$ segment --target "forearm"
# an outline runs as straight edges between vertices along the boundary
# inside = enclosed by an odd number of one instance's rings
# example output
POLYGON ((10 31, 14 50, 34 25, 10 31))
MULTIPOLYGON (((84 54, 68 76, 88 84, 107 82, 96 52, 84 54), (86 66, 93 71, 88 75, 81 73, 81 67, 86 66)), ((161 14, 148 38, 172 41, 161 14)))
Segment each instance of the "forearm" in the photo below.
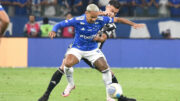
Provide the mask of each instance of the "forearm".
POLYGON ((97 35, 93 40, 97 42, 103 42, 107 39, 107 35, 105 34, 100 35, 102 36, 97 35))
POLYGON ((114 17, 114 22, 120 23, 127 24, 131 26, 135 25, 137 23, 132 22, 132 21, 122 18, 116 17, 115 19, 114 17))
POLYGON ((52 31, 57 32, 59 28, 60 29, 64 27, 62 24, 62 22, 58 23, 57 24, 53 26, 52 31))

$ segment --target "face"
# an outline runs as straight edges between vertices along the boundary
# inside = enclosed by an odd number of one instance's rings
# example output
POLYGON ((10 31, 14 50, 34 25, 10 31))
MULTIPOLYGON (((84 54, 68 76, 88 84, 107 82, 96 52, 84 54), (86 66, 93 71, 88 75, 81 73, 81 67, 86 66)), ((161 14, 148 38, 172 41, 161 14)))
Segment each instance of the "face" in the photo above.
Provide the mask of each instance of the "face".
POLYGON ((113 13, 114 16, 113 17, 117 16, 116 15, 119 11, 120 10, 111 5, 107 5, 106 7, 106 11, 109 12, 113 13))
POLYGON ((29 16, 29 20, 30 22, 34 22, 35 20, 35 16, 29 16))
POLYGON ((94 23, 96 20, 98 16, 98 12, 92 11, 86 11, 86 19, 88 23, 94 23))
POLYGON ((71 19, 72 17, 71 13, 70 15, 69 13, 66 17, 66 19, 71 19))

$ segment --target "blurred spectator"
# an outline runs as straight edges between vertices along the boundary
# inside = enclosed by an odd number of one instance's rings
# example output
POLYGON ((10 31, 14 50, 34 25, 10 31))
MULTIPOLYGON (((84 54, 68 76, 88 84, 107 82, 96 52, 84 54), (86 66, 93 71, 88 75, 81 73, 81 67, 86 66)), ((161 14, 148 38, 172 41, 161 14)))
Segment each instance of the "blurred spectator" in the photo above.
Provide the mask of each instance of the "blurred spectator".
POLYGON ((103 11, 105 11, 106 4, 107 6, 110 0, 99 0, 98 3, 99 8, 103 11))
POLYGON ((58 0, 58 4, 56 8, 56 15, 62 17, 64 17, 66 13, 70 12, 69 5, 67 1, 68 0, 58 0))
POLYGON ((11 2, 10 0, 0 0, 1 6, 2 4, 4 9, 7 13, 8 10, 8 6, 12 3, 11 2))
POLYGON ((162 33, 163 38, 170 39, 171 37, 171 33, 170 29, 166 29, 168 30, 162 31, 161 35, 162 33))
POLYGON ((160 0, 159 3, 159 17, 169 17, 169 13, 168 4, 168 0, 160 0))
POLYGON ((138 16, 147 16, 147 8, 148 10, 147 4, 145 0, 134 0, 134 4, 136 7, 135 12, 137 13, 134 13, 138 16))
POLYGON ((121 7, 118 15, 117 13, 118 16, 120 13, 120 16, 128 16, 129 12, 128 7, 127 5, 129 0, 119 0, 119 1, 121 5, 121 7))
POLYGON ((135 12, 135 1, 133 0, 127 0, 127 4, 128 12, 128 16, 134 16, 135 12))
POLYGON ((69 8, 73 16, 74 15, 80 15, 84 13, 85 12, 81 12, 83 11, 82 8, 83 7, 82 4, 82 0, 68 0, 68 2, 69 8))
POLYGON ((30 14, 37 16, 40 16, 41 14, 41 1, 43 0, 29 0, 30 5, 29 6, 30 10, 30 14))
POLYGON ((11 8, 13 4, 13 2, 12 4, 13 0, 0 0, 0 2, 3 6, 4 9, 8 14, 10 16, 14 15, 14 11, 14 9, 12 9, 11 8), (13 11, 12 11, 10 10, 13 10, 13 11), (13 14, 12 15, 12 13, 13 13, 13 14))
POLYGON ((28 14, 27 11, 27 5, 30 3, 29 0, 13 0, 13 5, 15 5, 15 14, 18 15, 23 15, 23 16, 28 14))
POLYGON ((92 4, 92 3, 98 5, 99 0, 89 0, 89 2, 87 3, 92 4))
POLYGON ((180 15, 180 0, 169 0, 168 5, 170 8, 172 18, 173 17, 179 17, 180 15))
POLYGON ((41 37, 48 37, 48 33, 52 30, 53 27, 54 26, 49 24, 49 20, 46 16, 44 19, 43 17, 43 23, 40 27, 41 35, 41 37))
POLYGON ((25 23, 24 30, 24 32, 25 36, 30 37, 38 37, 40 32, 40 28, 38 23, 36 22, 35 21, 35 16, 31 15, 29 17, 29 21, 26 25, 25 23))
MULTIPOLYGON (((73 38, 74 36, 74 27, 70 26, 68 27, 66 27, 62 29, 62 37, 67 38, 73 38)), ((71 13, 67 13, 66 15, 66 19, 71 19, 72 17, 71 13)))
POLYGON ((147 0, 148 12, 148 16, 158 16, 159 0, 147 0))
POLYGON ((56 8, 55 8, 57 4, 57 0, 44 0, 40 3, 42 4, 44 9, 43 12, 44 16, 46 16, 51 17, 56 15, 56 8))

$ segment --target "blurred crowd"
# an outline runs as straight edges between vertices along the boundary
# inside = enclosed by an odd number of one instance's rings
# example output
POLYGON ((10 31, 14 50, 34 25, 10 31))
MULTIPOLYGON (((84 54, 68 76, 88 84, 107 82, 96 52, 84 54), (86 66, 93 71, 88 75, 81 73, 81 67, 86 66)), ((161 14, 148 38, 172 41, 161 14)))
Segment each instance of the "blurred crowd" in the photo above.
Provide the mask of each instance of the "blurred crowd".
MULTIPOLYGON (((102 10, 104 10, 106 5, 108 4, 109 0, 0 0, 1 3, 7 12, 9 16, 13 16, 18 15, 16 16, 32 15, 39 16, 54 17, 56 16, 65 17, 65 15, 69 12, 74 16, 80 15, 84 13, 86 6, 91 3, 97 4, 101 9, 102 10)), ((118 0, 122 6, 118 15, 116 16, 139 16, 150 17, 148 16, 157 17, 179 17, 180 15, 180 0, 118 0)))

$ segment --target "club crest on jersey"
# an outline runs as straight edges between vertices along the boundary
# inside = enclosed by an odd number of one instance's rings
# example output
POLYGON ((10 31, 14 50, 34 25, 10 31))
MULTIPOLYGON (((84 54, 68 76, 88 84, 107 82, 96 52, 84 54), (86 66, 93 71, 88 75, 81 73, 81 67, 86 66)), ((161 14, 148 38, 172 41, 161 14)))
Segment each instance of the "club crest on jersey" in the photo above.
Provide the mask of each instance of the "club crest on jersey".
POLYGON ((95 24, 99 24, 99 22, 95 22, 95 24))
POLYGON ((65 23, 68 23, 68 20, 65 20, 65 23))

